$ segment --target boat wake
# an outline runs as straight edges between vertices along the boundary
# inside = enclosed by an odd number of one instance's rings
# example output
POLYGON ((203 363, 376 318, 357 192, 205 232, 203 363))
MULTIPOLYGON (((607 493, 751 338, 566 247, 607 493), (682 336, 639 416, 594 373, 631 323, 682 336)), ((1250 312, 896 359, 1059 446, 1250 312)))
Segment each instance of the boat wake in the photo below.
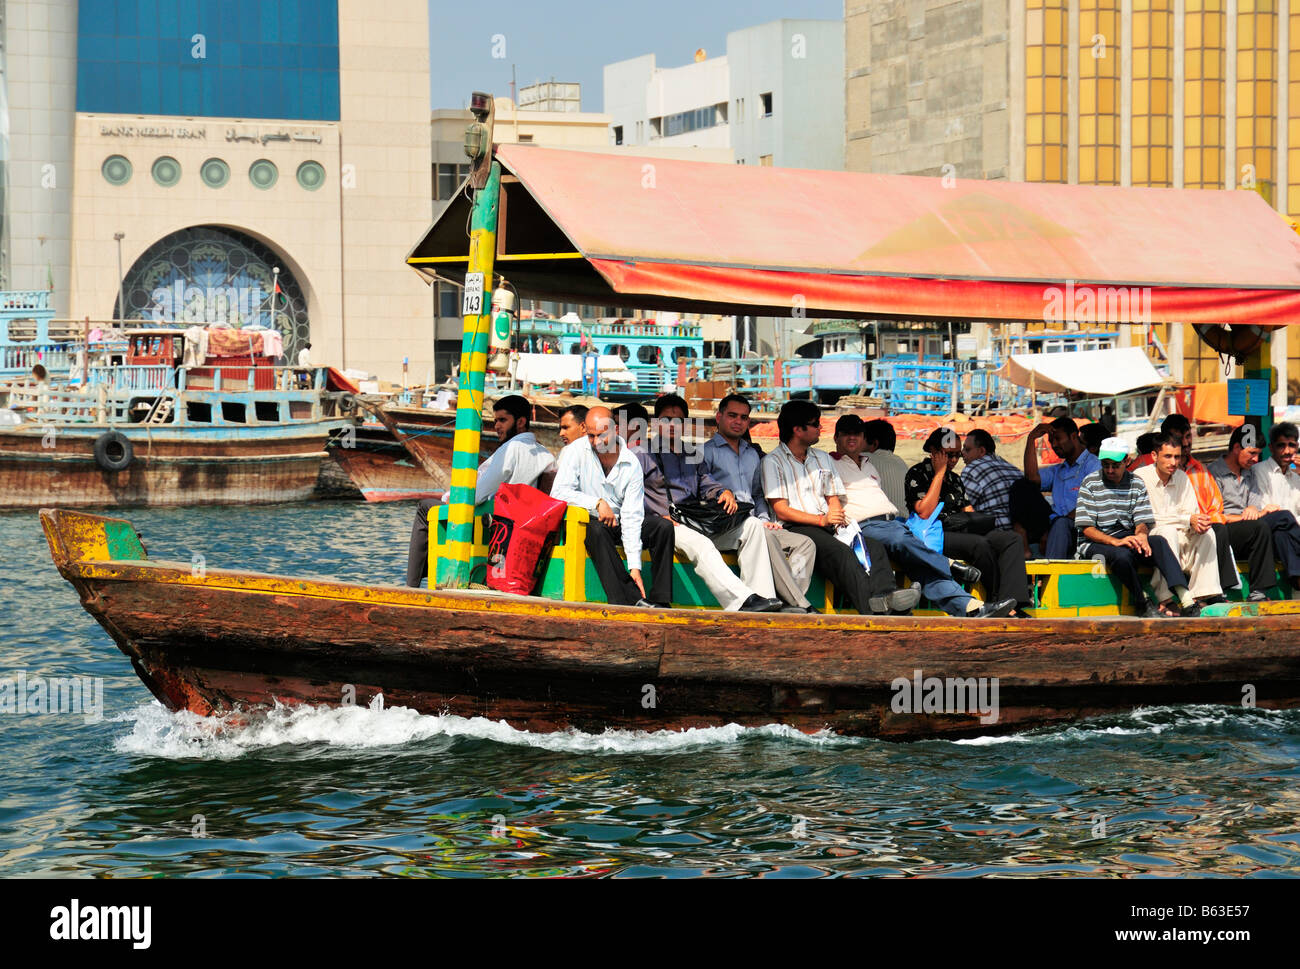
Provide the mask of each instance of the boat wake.
POLYGON ((332 748, 358 750, 413 744, 437 738, 475 740, 575 754, 638 754, 673 753, 731 745, 746 739, 772 739, 816 746, 838 746, 862 743, 859 739, 839 737, 827 731, 809 735, 779 723, 751 729, 734 724, 677 731, 608 730, 598 735, 575 730, 539 733, 515 729, 503 721, 445 715, 422 715, 408 708, 380 706, 377 700, 368 707, 275 707, 269 711, 204 718, 186 711, 172 712, 153 700, 113 720, 133 723, 132 731, 114 741, 117 752, 170 759, 232 759, 254 751, 283 746, 322 744, 332 748))
MULTIPOLYGON (((515 729, 503 721, 445 715, 424 715, 407 708, 381 706, 378 699, 368 707, 276 707, 268 711, 204 718, 185 711, 172 712, 153 701, 113 719, 133 725, 130 732, 114 741, 117 752, 168 759, 232 759, 269 748, 320 745, 339 750, 361 750, 412 745, 436 739, 490 742, 571 754, 673 754, 756 741, 772 741, 826 748, 883 743, 872 739, 839 737, 827 731, 809 735, 782 724, 746 728, 735 724, 678 731, 609 730, 598 734, 572 730, 538 733, 515 729)), ((987 746, 1012 743, 1043 744, 1072 743, 1112 736, 1157 736, 1165 732, 1196 733, 1205 731, 1290 732, 1300 730, 1300 711, 1245 710, 1209 705, 1147 708, 1064 727, 1039 728, 1021 733, 954 740, 925 741, 962 746, 987 746)))

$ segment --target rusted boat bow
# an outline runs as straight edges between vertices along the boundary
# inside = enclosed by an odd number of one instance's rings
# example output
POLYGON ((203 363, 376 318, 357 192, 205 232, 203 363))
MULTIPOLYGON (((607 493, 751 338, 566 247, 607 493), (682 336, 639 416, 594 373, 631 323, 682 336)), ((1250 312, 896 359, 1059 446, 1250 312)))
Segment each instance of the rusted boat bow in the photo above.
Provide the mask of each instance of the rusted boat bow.
POLYGON ((1013 731, 1162 703, 1215 703, 1280 708, 1300 705, 1300 601, 1232 606, 1228 615, 1175 620, 1104 617, 1018 621, 840 615, 746 614, 684 609, 653 611, 470 591, 431 591, 274 576, 151 560, 128 521, 48 508, 39 514, 55 563, 155 696, 168 707, 205 715, 284 704, 363 704, 382 692, 386 703, 428 713, 499 719, 525 730, 678 729, 734 723, 751 726, 782 722, 803 730, 904 739, 966 736, 1013 731), (951 697, 970 697, 963 712, 929 712, 935 683, 951 697), (992 711, 961 691, 978 683, 994 701, 992 711))

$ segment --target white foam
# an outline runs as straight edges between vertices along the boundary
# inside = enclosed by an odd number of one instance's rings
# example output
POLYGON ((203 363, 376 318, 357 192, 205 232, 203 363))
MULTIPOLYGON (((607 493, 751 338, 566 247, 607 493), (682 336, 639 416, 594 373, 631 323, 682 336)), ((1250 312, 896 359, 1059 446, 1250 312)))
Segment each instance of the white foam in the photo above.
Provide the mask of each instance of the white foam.
POLYGON ((950 742, 970 746, 991 746, 1010 743, 1054 743, 1078 741, 1103 736, 1159 735, 1165 731, 1192 728, 1248 725, 1253 727, 1282 728, 1290 722, 1286 712, 1256 708, 1248 710, 1224 705, 1191 705, 1139 708, 1122 717, 1133 725, 1072 725, 1064 727, 1036 728, 1032 732, 961 739, 950 742))
POLYGON ((572 729, 548 733, 521 731, 502 721, 446 715, 430 716, 402 707, 379 707, 378 698, 368 707, 277 707, 262 713, 204 718, 185 711, 172 713, 155 701, 113 719, 134 724, 131 732, 115 740, 115 749, 123 753, 165 758, 232 759, 252 751, 287 745, 324 744, 332 748, 363 749, 411 744, 435 738, 467 738, 565 753, 601 753, 624 754, 667 753, 730 745, 749 738, 767 738, 818 746, 850 745, 863 742, 824 731, 809 735, 788 726, 775 724, 752 728, 733 725, 672 731, 607 730, 597 735, 572 729))

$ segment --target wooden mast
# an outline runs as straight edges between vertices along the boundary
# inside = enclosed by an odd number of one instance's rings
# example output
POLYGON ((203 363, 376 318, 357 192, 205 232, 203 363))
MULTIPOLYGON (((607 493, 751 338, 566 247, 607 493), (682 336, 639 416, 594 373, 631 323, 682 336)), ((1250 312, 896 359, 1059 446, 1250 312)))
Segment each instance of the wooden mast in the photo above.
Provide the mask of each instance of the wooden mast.
POLYGON ((446 569, 439 576, 435 541, 429 543, 429 582, 444 588, 467 588, 469 584, 487 352, 489 347, 490 295, 492 291, 500 192, 501 168, 494 159, 492 139, 494 102, 490 95, 474 92, 471 109, 476 119, 466 130, 465 152, 475 162, 469 179, 475 191, 471 220, 470 248, 464 289, 462 351, 447 523, 446 569))

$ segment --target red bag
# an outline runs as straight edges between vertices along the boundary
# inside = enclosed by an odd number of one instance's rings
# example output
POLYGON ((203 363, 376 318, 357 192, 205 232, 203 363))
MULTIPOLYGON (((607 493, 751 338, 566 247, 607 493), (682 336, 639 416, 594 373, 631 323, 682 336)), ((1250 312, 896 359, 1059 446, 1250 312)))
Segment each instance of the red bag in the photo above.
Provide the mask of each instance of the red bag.
POLYGON ((495 495, 491 529, 488 538, 489 554, 486 585, 495 590, 522 595, 531 595, 543 575, 567 509, 567 503, 552 498, 536 488, 527 485, 503 484, 495 495))

